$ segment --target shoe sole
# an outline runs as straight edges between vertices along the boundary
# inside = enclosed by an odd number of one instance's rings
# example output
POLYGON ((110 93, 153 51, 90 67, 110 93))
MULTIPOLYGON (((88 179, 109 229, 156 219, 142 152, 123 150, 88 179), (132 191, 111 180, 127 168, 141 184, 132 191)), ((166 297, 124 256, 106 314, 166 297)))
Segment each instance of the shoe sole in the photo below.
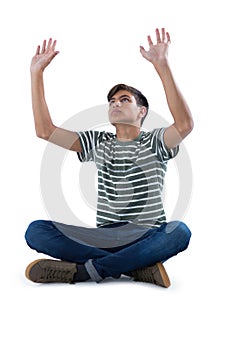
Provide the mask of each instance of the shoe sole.
POLYGON ((135 281, 151 283, 158 285, 165 288, 168 288, 171 284, 170 280, 166 271, 162 263, 158 262, 160 263, 155 264, 155 265, 140 269, 131 272, 131 274, 135 281))
POLYGON ((41 261, 45 260, 43 259, 38 259, 30 263, 27 267, 25 271, 25 274, 26 278, 30 280, 31 281, 32 281, 30 277, 30 272, 32 268, 35 265, 41 261))
POLYGON ((44 279, 43 274, 43 270, 46 270, 49 266, 53 269, 64 270, 65 267, 67 269, 65 270, 70 270, 70 273, 74 275, 77 271, 76 265, 75 263, 71 263, 58 260, 46 259, 37 259, 29 264, 25 270, 25 274, 26 278, 33 282, 38 283, 62 282, 71 283, 73 282, 72 278, 68 278, 70 279, 64 281, 64 278, 63 280, 58 278, 50 279, 46 277, 44 279))

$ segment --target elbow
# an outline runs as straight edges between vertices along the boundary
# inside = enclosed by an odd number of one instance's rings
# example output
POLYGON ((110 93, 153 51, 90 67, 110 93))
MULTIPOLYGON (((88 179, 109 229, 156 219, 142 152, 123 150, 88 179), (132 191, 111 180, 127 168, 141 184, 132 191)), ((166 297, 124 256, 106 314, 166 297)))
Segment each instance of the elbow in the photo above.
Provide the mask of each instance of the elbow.
POLYGON ((41 139, 48 140, 50 138, 51 134, 48 132, 40 130, 36 130, 36 136, 41 139))
POLYGON ((189 121, 186 122, 184 128, 185 133, 189 134, 193 129, 194 127, 194 123, 192 118, 190 118, 189 121))
POLYGON ((178 127, 177 128, 179 134, 181 135, 182 139, 186 137, 187 135, 191 133, 194 127, 194 123, 192 118, 190 118, 184 122, 178 127))
POLYGON ((48 141, 50 138, 54 130, 54 128, 49 128, 45 130, 45 129, 36 128, 36 136, 41 139, 48 141))

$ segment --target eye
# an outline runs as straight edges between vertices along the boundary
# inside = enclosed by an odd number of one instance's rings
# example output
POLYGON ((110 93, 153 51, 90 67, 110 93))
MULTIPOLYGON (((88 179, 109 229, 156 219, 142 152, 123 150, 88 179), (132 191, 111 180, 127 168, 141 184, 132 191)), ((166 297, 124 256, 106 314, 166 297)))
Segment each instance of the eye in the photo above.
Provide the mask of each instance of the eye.
POLYGON ((126 102, 130 102, 130 99, 126 97, 125 97, 120 100, 120 101, 124 103, 126 102))

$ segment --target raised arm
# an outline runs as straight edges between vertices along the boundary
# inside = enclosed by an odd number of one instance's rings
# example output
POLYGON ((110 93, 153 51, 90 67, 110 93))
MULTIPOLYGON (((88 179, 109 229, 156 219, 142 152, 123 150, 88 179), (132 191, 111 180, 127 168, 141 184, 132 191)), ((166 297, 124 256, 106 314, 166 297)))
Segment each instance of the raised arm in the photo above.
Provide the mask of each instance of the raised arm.
POLYGON ((44 70, 50 63, 59 52, 55 50, 56 46, 56 41, 51 41, 53 40, 49 38, 48 45, 44 39, 42 47, 38 46, 35 55, 32 59, 31 64, 31 81, 32 101, 32 105, 35 124, 35 128, 37 136, 67 149, 78 152, 81 152, 82 148, 80 142, 76 133, 71 131, 60 128, 54 125, 49 112, 45 97, 44 89, 43 74, 44 70))
POLYGON ((170 42, 170 36, 168 32, 165 32, 165 28, 162 28, 161 32, 156 28, 156 37, 157 43, 153 45, 153 42, 150 36, 148 36, 149 50, 147 51, 140 45, 140 51, 143 57, 152 63, 157 72, 161 79, 165 92, 169 108, 174 120, 174 122, 171 126, 166 129, 164 136, 164 141, 168 148, 172 148, 176 146, 192 131, 193 127, 193 121, 191 113, 188 106, 177 85, 174 79, 170 66, 168 62, 168 49, 170 42))

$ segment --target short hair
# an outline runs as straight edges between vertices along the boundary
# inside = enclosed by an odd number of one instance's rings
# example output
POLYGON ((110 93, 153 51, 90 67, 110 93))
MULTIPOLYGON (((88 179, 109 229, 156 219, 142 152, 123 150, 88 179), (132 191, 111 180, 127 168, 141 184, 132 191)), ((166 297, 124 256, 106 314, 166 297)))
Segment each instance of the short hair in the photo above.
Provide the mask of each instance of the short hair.
POLYGON ((142 118, 141 125, 142 125, 147 115, 149 108, 149 104, 146 97, 140 91, 135 88, 125 84, 118 84, 113 87, 112 87, 107 96, 108 103, 114 95, 121 90, 125 90, 131 93, 135 98, 137 105, 140 106, 146 107, 146 113, 144 117, 142 118))

